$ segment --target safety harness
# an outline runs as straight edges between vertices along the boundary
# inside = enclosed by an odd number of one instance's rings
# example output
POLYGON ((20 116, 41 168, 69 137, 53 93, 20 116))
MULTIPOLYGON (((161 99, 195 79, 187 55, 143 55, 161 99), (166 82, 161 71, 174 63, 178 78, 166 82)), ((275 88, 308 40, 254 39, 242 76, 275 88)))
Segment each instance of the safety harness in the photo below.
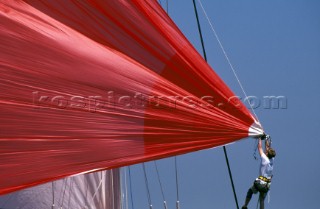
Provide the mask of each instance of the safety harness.
POLYGON ((271 178, 267 178, 263 176, 259 176, 259 177, 255 179, 254 184, 255 187, 259 192, 266 193, 269 191, 271 183, 271 178))

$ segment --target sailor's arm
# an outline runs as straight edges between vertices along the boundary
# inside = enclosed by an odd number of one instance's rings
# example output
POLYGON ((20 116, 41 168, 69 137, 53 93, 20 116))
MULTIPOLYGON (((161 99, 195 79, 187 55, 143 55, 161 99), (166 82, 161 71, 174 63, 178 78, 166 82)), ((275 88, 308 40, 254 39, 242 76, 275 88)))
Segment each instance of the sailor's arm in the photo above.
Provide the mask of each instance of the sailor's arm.
POLYGON ((260 138, 257 140, 259 140, 258 144, 258 148, 260 156, 262 156, 262 155, 264 152, 262 146, 262 142, 260 138))
POLYGON ((269 140, 265 140, 265 145, 266 153, 267 153, 270 147, 270 145, 269 140))

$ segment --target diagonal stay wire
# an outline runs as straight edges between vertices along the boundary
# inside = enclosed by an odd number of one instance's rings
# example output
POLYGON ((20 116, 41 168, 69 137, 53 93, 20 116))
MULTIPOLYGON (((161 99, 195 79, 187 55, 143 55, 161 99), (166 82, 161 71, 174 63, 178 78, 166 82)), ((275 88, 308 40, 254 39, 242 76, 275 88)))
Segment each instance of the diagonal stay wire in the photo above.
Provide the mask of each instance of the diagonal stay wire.
POLYGON ((179 188, 178 175, 178 169, 177 162, 177 158, 175 155, 174 159, 175 163, 175 169, 176 185, 176 197, 177 195, 176 208, 179 209, 180 209, 179 192, 179 188))
POLYGON ((128 171, 129 169, 129 178, 130 192, 131 206, 132 209, 134 209, 133 196, 132 188, 132 184, 131 169, 129 165, 128 169, 129 167, 128 171))
POLYGON ((54 188, 55 190, 54 186, 54 182, 53 180, 51 185, 52 187, 52 207, 56 206, 55 205, 55 198, 54 191, 55 193, 54 188))
POLYGON ((150 209, 152 209, 152 204, 150 192, 149 187, 148 180, 145 167, 145 163, 142 164, 143 168, 144 176, 146 188, 147 191, 148 201, 150 209))
POLYGON ((158 167, 156 161, 154 161, 154 163, 156 170, 158 180, 161 190, 161 192, 164 204, 164 208, 167 209, 167 206, 165 197, 163 188, 162 183, 160 177, 159 170, 158 172, 158 167))
POLYGON ((63 190, 62 199, 60 205, 62 209, 64 202, 65 194, 68 184, 68 179, 70 179, 70 183, 72 181, 72 177, 68 178, 66 178, 66 182, 64 187, 63 190))
MULTIPOLYGON (((229 65, 235 77, 238 82, 241 89, 246 98, 248 98, 246 91, 245 91, 243 86, 237 74, 235 69, 232 64, 224 48, 216 31, 213 26, 212 22, 208 16, 205 9, 204 8, 202 4, 201 0, 198 0, 198 1, 205 16, 218 43, 229 65)), ((256 113, 255 112, 253 107, 249 100, 247 100, 258 122, 259 122, 259 119, 256 113)))
POLYGON ((156 170, 158 181, 161 189, 161 193, 164 201, 165 201, 165 198, 162 184, 159 173, 158 168, 156 161, 154 161, 154 163, 156 170))
MULTIPOLYGON (((224 153, 228 169, 229 176, 231 183, 234 196, 234 197, 236 204, 237 209, 239 209, 239 207, 236 193, 233 181, 232 174, 230 167, 229 161, 228 158, 227 151, 225 146, 223 146, 224 153)), ((199 20, 198 13, 195 0, 193 0, 194 9, 196 16, 197 24, 201 41, 201 43, 204 43, 203 38, 201 31, 201 28, 199 20)), ((205 54, 205 49, 204 44, 202 44, 202 48, 204 52, 204 56, 205 54)), ((207 57, 205 55, 204 57, 205 61, 207 61, 207 57)), ((224 50, 221 44, 220 44, 220 48, 221 46, 224 52, 224 50)), ((204 9, 201 3, 202 10, 203 9, 204 11, 204 9)), ((221 43, 221 42, 219 40, 219 43, 221 43)), ((230 61, 229 63, 231 64, 230 61)), ((240 82, 239 79, 238 81, 240 82)), ((227 60, 229 60, 228 58, 227 60)), ((226 53, 225 54, 226 56, 226 53)))
POLYGON ((229 176, 231 183, 233 191, 234 197, 236 203, 237 209, 239 209, 239 206, 237 197, 234 184, 232 174, 230 167, 229 161, 226 148, 227 147, 223 146, 224 153, 228 169, 229 176))
POLYGON ((126 209, 130 208, 128 206, 128 192, 127 177, 127 167, 125 167, 124 170, 124 174, 125 188, 125 195, 124 193, 125 197, 124 200, 125 198, 125 209, 126 209))
MULTIPOLYGON (((71 198, 73 194, 73 190, 74 186, 73 185, 74 181, 71 181, 70 185, 69 194, 68 206, 67 209, 70 209, 70 205, 72 200, 72 198, 71 198)), ((72 180, 74 180, 73 177, 72 180)))

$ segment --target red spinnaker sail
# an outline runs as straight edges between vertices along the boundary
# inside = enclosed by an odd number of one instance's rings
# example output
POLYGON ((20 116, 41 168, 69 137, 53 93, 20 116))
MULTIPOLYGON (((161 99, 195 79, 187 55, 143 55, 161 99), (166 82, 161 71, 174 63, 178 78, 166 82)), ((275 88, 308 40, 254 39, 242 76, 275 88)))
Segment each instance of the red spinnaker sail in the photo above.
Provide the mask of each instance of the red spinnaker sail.
POLYGON ((79 173, 118 167, 227 144, 248 136, 261 134, 262 130, 255 122, 254 117, 196 51, 155 0, 85 0, 79 1, 51 0, 0 0, 0 159, 0 195, 17 190, 79 173))

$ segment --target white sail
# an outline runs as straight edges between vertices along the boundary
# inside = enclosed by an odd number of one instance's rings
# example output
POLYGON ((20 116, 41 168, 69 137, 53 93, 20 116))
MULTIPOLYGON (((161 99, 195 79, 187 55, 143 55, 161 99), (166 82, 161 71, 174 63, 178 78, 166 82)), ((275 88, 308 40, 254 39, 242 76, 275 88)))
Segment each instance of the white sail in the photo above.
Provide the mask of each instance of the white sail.
POLYGON ((0 196, 0 208, 3 209, 120 209, 121 207, 120 174, 118 169, 114 169, 112 170, 102 171, 88 174, 84 174, 66 178, 34 187, 22 190, 6 195, 0 196))

